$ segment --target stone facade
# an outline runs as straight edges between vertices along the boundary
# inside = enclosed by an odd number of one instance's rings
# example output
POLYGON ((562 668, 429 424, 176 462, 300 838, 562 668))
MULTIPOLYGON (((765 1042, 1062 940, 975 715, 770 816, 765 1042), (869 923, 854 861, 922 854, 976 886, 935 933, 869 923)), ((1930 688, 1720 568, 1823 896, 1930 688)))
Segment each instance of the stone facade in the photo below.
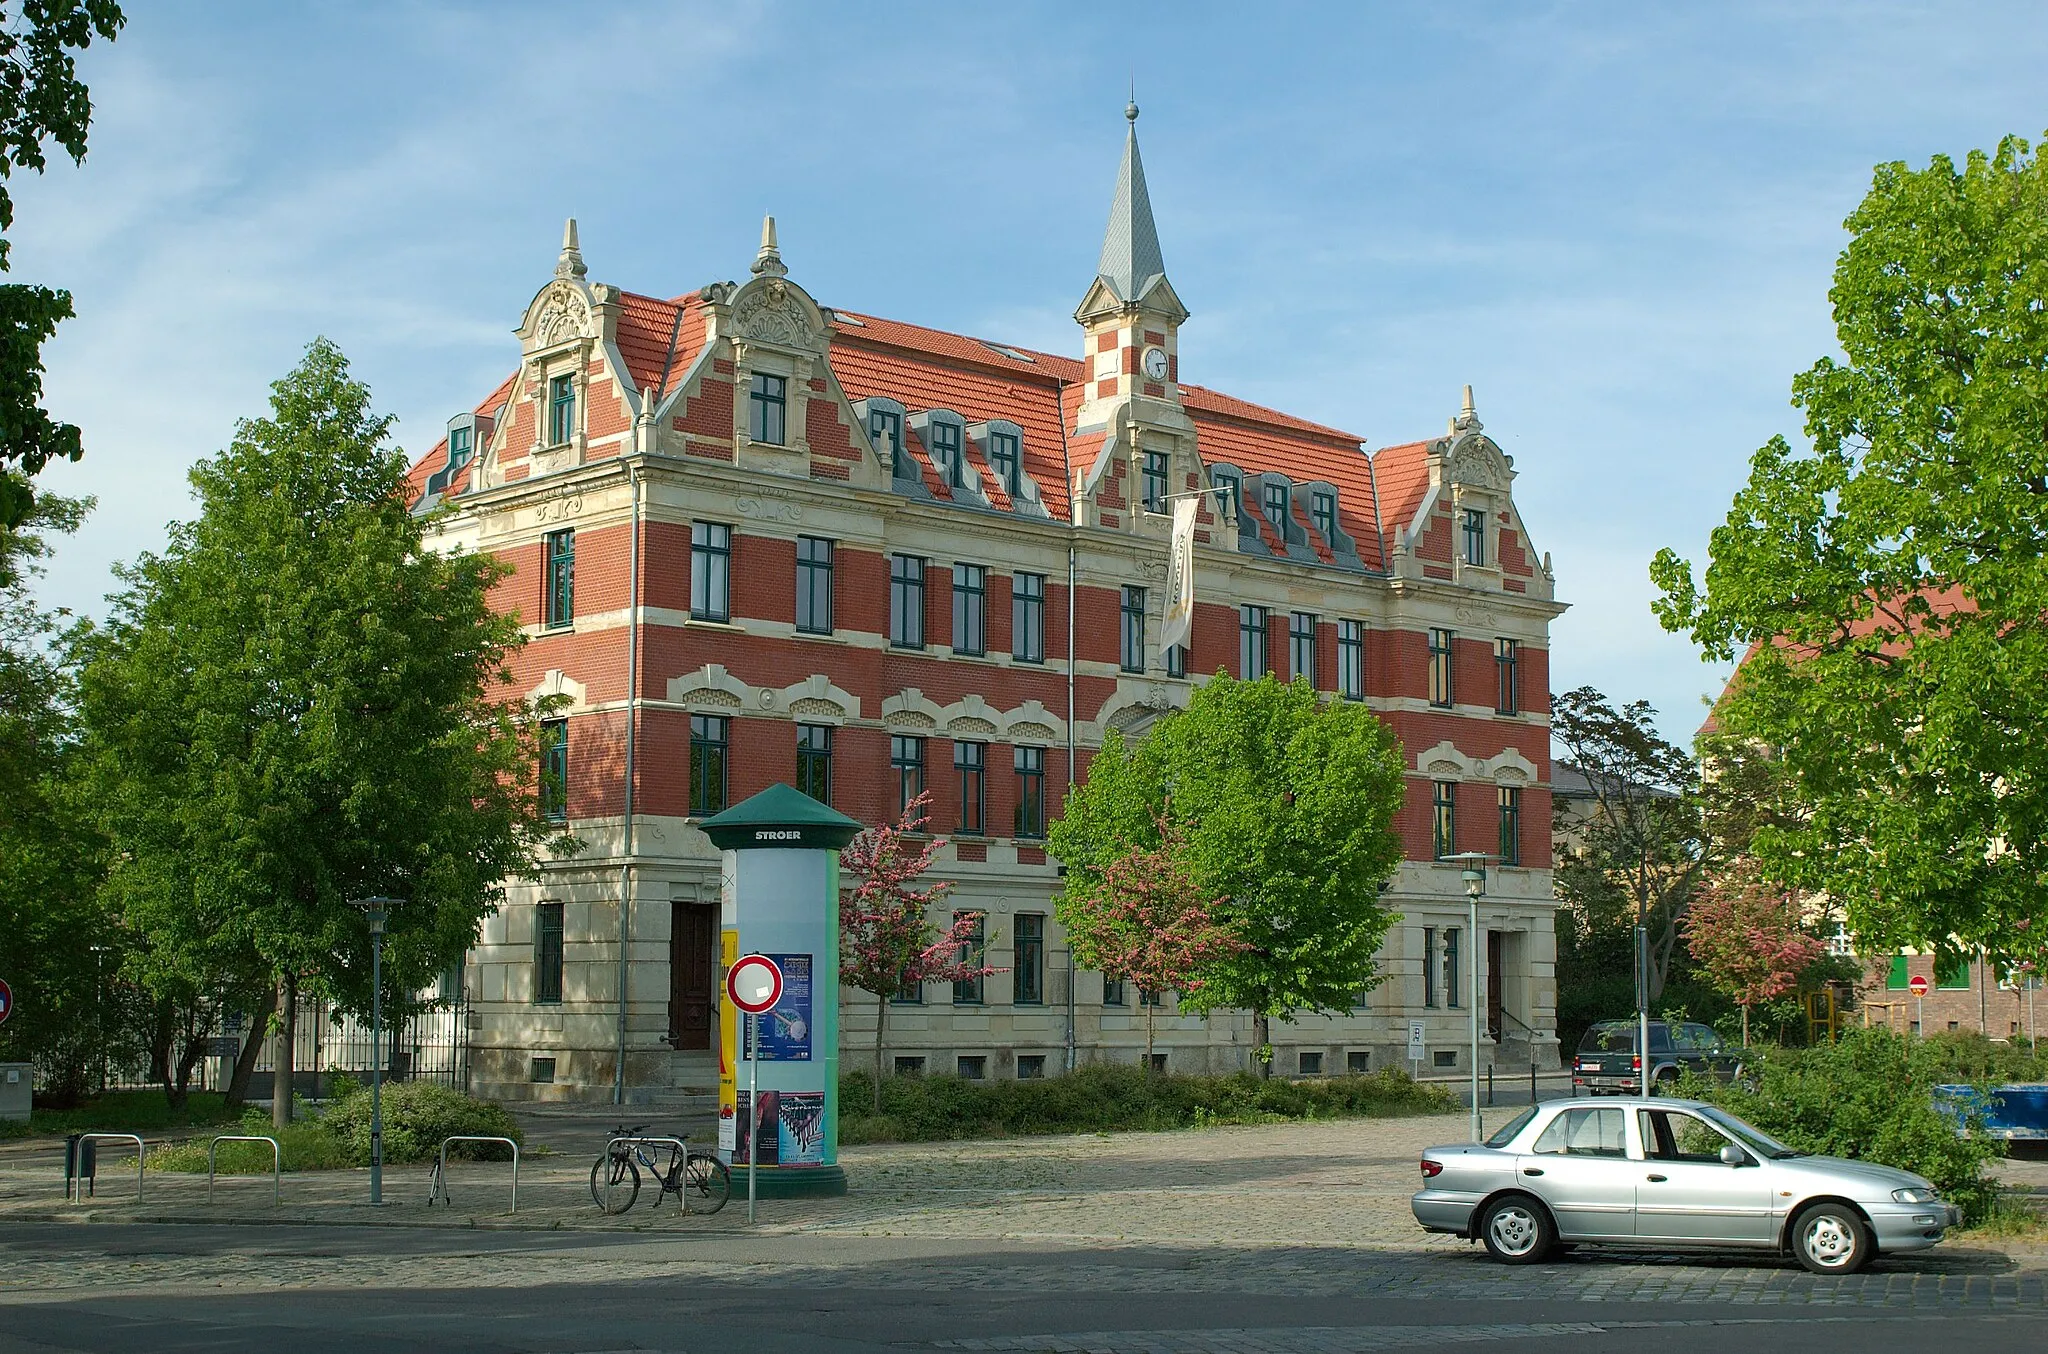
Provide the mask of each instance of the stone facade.
MULTIPOLYGON (((1052 906, 1059 875, 1041 840, 1068 783, 1109 730, 1139 733, 1207 674, 1300 670, 1333 699, 1364 699, 1407 748, 1411 793, 1398 825, 1409 856, 1386 896, 1402 914, 1357 1011, 1274 1024, 1277 1071, 1309 1074, 1402 1063, 1409 1018, 1426 1021, 1431 1069, 1465 1068, 1470 929, 1457 867, 1435 862, 1440 843, 1515 857, 1492 871, 1481 912, 1485 1059, 1555 1065, 1548 730, 1548 622, 1562 609, 1512 500, 1513 466, 1467 400, 1442 437, 1366 452, 1360 438, 1182 382, 1176 334, 1189 315, 1165 277, 1132 131, 1100 271, 1081 303, 1082 361, 822 307, 787 274, 771 221, 748 278, 664 300, 589 282, 574 229, 519 325, 520 367, 414 469, 415 483, 444 548, 492 552, 513 567, 494 603, 523 617, 532 640, 515 663, 518 691, 564 701, 563 812, 584 844, 490 917, 467 965, 476 1089, 495 1096, 659 1098, 713 1087, 719 857, 696 825, 706 812, 778 782, 807 783, 864 823, 892 818, 907 778, 930 790, 954 908, 986 910, 992 975, 976 994, 934 985, 888 1018, 891 1065, 1027 1077, 1077 1061, 1139 1057, 1146 1012, 1091 973, 1072 974, 1052 906), (1185 656, 1159 652, 1169 520, 1160 498, 1228 484, 1198 518, 1195 627, 1185 656)), ((1175 1070, 1241 1069, 1252 1053, 1249 1016, 1181 1016, 1167 997, 1156 1044, 1175 1070)), ((848 992, 841 1003, 848 1066, 871 1057, 876 1000, 848 992)))

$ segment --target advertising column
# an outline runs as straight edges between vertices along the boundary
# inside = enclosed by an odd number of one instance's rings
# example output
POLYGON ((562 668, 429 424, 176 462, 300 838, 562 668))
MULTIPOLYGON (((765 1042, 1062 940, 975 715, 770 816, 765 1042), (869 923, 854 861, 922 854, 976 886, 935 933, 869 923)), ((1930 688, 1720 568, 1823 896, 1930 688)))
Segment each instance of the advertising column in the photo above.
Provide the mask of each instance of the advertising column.
POLYGON ((836 1159, 837 1126, 839 943, 838 852, 860 829, 860 823, 786 785, 776 785, 705 821, 703 828, 722 853, 721 957, 727 966, 743 955, 757 953, 773 958, 784 974, 784 991, 774 1007, 760 1018, 758 1096, 751 1107, 742 1103, 747 1078, 744 1021, 720 992, 720 1150, 738 1175, 745 1170, 750 1135, 758 1134, 759 1194, 763 1198, 845 1193, 845 1176, 836 1159))

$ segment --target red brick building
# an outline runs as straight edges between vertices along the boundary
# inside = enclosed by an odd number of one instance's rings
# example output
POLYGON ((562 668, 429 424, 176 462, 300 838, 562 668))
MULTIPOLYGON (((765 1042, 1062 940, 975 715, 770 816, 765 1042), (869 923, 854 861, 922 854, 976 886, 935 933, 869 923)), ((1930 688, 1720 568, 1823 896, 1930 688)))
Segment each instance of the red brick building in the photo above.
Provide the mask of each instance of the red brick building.
MULTIPOLYGON (((990 961, 1008 970, 960 991, 934 984, 891 1009, 889 1055, 900 1067, 1030 1077, 1078 1060, 1138 1057, 1144 1041, 1140 996, 1070 969, 1051 904, 1058 873, 1042 842, 1068 782, 1108 730, 1138 731, 1216 671, 1304 673, 1333 699, 1365 700, 1405 745, 1412 789, 1399 826, 1409 850, 1388 898, 1404 914, 1381 956, 1384 978, 1350 1015, 1275 1025, 1278 1071, 1305 1075, 1402 1061, 1410 1018, 1425 1020, 1431 1067, 1463 1067, 1472 943, 1457 869, 1432 862, 1447 847, 1509 857, 1490 877, 1479 942, 1487 1059, 1555 1062, 1547 722, 1547 623, 1562 609, 1512 501, 1513 467, 1466 401, 1443 436, 1367 451, 1362 438, 1191 384, 1179 368, 1178 333, 1189 314, 1167 278, 1132 128, 1096 277, 1083 280, 1077 356, 1039 352, 820 305, 787 273, 771 220, 747 278, 663 299, 589 281, 572 221, 553 275, 524 310, 518 370, 450 428, 414 476, 447 547, 492 551, 515 566, 495 601, 527 622, 521 686, 569 698, 561 730, 562 812, 587 845, 492 917, 468 964, 476 1077, 491 1094, 648 1096, 711 1085, 719 859, 695 822, 779 780, 812 790, 855 818, 877 823, 917 786, 932 791, 956 907, 987 909, 990 961), (1185 650, 1160 652, 1169 495, 1214 486, 1198 527, 1195 632, 1185 650)), ((1159 1046, 1175 1069, 1245 1067, 1250 1018, 1179 1016, 1167 998, 1159 1046)), ((845 993, 843 1027, 849 1058, 871 1047, 875 999, 845 993)))

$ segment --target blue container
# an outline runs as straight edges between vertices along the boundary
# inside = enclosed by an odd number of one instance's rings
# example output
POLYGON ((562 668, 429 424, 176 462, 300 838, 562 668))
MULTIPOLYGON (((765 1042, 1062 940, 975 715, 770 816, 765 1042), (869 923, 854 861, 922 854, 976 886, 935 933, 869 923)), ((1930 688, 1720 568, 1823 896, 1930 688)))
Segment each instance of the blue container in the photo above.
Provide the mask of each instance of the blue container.
POLYGON ((1987 1136, 2009 1140, 2048 1140, 2048 1083, 2009 1084, 1985 1090, 1969 1085, 1944 1085, 1935 1087, 1936 1104, 1957 1119, 1960 1132, 1970 1115, 1978 1117, 1987 1136))

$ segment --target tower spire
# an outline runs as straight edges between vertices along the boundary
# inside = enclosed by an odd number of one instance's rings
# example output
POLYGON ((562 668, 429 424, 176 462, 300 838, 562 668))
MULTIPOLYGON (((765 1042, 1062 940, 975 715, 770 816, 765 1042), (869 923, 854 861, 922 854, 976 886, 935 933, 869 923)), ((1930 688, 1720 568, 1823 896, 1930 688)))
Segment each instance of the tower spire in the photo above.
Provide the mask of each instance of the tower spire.
POLYGON ((1123 302, 1136 301, 1164 276, 1164 265, 1135 133, 1138 111, 1132 85, 1132 100, 1124 110, 1129 128, 1097 272, 1123 302))
POLYGON ((558 277, 585 277, 587 270, 580 252, 576 219, 572 217, 566 221, 562 245, 555 272, 558 277))

